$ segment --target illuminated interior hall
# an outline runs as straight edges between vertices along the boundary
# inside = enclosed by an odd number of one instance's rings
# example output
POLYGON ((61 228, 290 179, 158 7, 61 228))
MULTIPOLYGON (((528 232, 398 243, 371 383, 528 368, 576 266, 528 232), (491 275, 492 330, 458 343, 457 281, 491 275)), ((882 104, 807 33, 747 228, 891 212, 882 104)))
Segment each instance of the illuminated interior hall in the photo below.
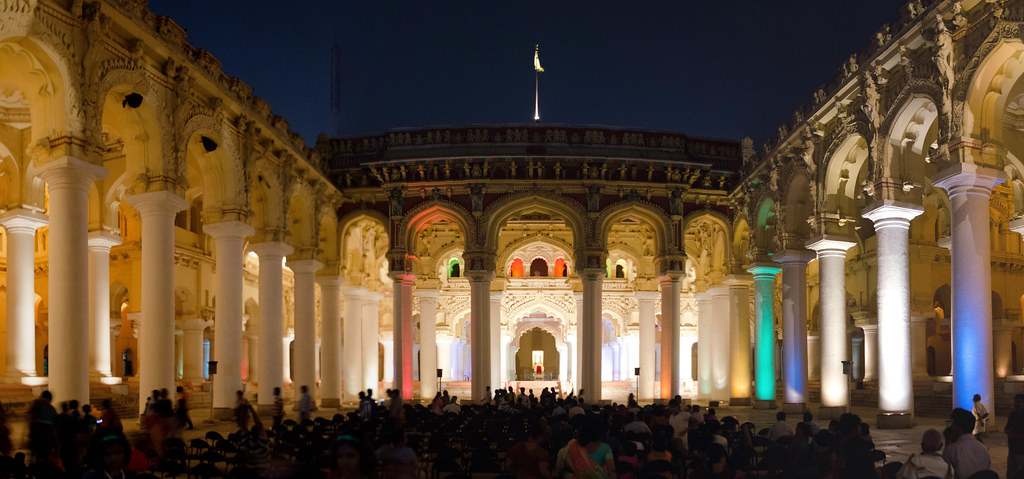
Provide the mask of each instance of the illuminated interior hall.
POLYGON ((876 407, 879 427, 907 427, 915 415, 970 406, 976 392, 992 411, 1008 412, 1015 392, 1024 392, 1024 19, 1020 1, 913 1, 873 36, 761 147, 746 139, 703 138, 676 132, 543 122, 416 127, 351 138, 322 136, 310 146, 242 80, 225 75, 215 54, 189 45, 183 28, 137 1, 9 0, 0 7, 0 396, 25 403, 47 387, 58 401, 116 397, 142 409, 149 390, 181 386, 223 418, 231 414, 236 390, 247 390, 262 410, 272 407, 275 386, 293 396, 308 385, 321 409, 352 405, 359 391, 397 388, 406 399, 430 399, 442 388, 474 401, 498 387, 585 391, 586 400, 623 400, 632 392, 644 402, 672 397, 835 416, 851 405, 876 407))

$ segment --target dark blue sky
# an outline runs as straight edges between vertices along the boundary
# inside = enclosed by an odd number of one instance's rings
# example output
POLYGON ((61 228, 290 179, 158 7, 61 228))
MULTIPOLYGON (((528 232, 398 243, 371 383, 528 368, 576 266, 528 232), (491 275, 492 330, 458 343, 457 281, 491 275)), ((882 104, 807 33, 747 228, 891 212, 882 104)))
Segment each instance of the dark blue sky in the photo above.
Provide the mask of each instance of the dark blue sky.
POLYGON ((625 126, 679 131, 691 135, 737 139, 748 134, 761 143, 823 84, 831 80, 848 55, 863 48, 882 24, 894 20, 904 2, 891 0, 681 1, 610 2, 606 1, 389 1, 149 0, 152 11, 169 16, 187 30, 190 44, 211 51, 222 63, 226 73, 244 80, 312 144, 320 132, 349 136, 382 132, 392 128, 453 124, 523 122, 532 120, 534 87, 533 45, 540 42, 543 72, 540 79, 541 115, 544 122, 625 126), (330 107, 331 48, 337 43, 342 63, 340 121, 336 121, 330 107))

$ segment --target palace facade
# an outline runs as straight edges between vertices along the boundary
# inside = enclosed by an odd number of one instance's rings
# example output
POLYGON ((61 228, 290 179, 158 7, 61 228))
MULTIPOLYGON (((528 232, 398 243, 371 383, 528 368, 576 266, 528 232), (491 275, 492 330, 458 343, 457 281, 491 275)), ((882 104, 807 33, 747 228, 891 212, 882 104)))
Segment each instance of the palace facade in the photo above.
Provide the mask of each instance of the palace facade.
POLYGON ((585 389, 587 400, 673 397, 799 410, 820 403, 822 417, 833 417, 854 402, 877 406, 879 426, 909 426, 914 415, 970 406, 975 393, 998 412, 1024 387, 1024 250, 1024 1, 911 1, 799 109, 770 143, 755 151, 753 142, 696 138, 673 132, 552 124, 465 125, 393 131, 364 138, 321 138, 311 148, 242 81, 224 74, 212 53, 192 47, 175 21, 148 11, 143 0, 0 0, 0 359, 4 397, 26 399, 45 386, 60 400, 114 397, 142 406, 149 390, 182 386, 226 415, 239 388, 253 391, 261 408, 272 406, 272 388, 312 387, 323 408, 350 402, 360 390, 395 387, 407 398, 431 398, 441 386, 481 399, 487 387, 585 389))

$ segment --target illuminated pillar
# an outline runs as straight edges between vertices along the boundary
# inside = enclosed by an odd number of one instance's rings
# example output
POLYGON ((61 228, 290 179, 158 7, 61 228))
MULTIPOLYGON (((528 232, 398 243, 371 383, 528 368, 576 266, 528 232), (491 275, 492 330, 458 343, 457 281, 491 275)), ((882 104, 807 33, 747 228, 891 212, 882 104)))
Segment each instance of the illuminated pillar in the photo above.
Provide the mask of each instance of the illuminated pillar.
POLYGON ((783 340, 784 397, 783 410, 789 412, 799 412, 805 409, 807 401, 807 303, 806 269, 808 261, 814 258, 814 253, 806 250, 785 250, 775 255, 773 260, 782 264, 783 283, 782 294, 783 340))
POLYGON ((203 335, 206 328, 212 326, 214 322, 200 318, 176 319, 176 325, 182 329, 182 379, 186 382, 200 383, 204 381, 203 372, 203 360, 204 356, 203 343, 203 335))
POLYGON ((866 381, 872 381, 877 378, 878 364, 878 326, 875 324, 866 324, 861 327, 864 333, 864 356, 863 360, 864 366, 864 375, 863 379, 866 381))
MULTIPOLYGON (((714 319, 712 315, 712 296, 709 290, 696 294, 698 314, 697 335, 697 346, 698 350, 697 359, 697 376, 698 398, 706 400, 711 398, 712 390, 712 383, 711 379, 712 369, 711 359, 712 339, 714 332, 712 328, 714 319)), ((681 351, 676 350, 676 352, 667 354, 671 358, 680 357, 681 351)), ((663 361, 663 372, 666 355, 663 341, 662 357, 663 361)))
POLYGON ((439 291, 435 289, 417 289, 416 293, 420 300, 420 385, 420 395, 422 399, 432 400, 437 390, 436 374, 437 364, 437 344, 436 325, 437 299, 439 291))
POLYGON ((438 334, 436 342, 437 344, 437 368, 442 369, 442 379, 449 380, 453 380, 452 357, 452 350, 453 336, 446 334, 438 334))
POLYGON ((315 279, 320 284, 321 294, 321 335, 320 371, 322 407, 340 407, 342 395, 341 330, 340 291, 343 280, 337 276, 320 276, 315 279))
POLYGON ((412 294, 415 276, 409 273, 405 273, 399 276, 394 276, 393 310, 394 374, 395 382, 392 388, 400 390, 403 400, 411 400, 413 396, 413 375, 412 314, 412 294))
POLYGON ((807 343, 808 379, 812 381, 821 380, 821 352, 820 336, 811 330, 807 335, 807 343))
MULTIPOLYGON (((473 401, 482 401, 486 393, 486 387, 492 385, 491 376, 491 354, 490 347, 492 322, 490 316, 491 311, 490 302, 490 288, 495 272, 482 269, 482 264, 476 264, 481 267, 466 272, 470 283, 470 317, 471 393, 473 401)), ((475 259, 469 263, 480 263, 480 259, 475 259)))
POLYGON ((342 377, 344 392, 343 400, 348 401, 358 401, 358 393, 365 390, 362 375, 363 360, 362 343, 363 339, 362 330, 362 304, 363 288, 355 286, 345 286, 341 291, 344 300, 343 313, 343 324, 342 377))
MULTIPOLYGON (((363 341, 361 346, 363 357, 362 363, 363 367, 363 389, 373 389, 378 396, 382 397, 379 390, 380 366, 379 362, 380 354, 379 350, 380 344, 379 319, 379 301, 384 297, 381 293, 369 291, 364 294, 362 304, 362 316, 363 320, 362 329, 363 341)), ((385 354, 385 358, 394 357, 389 354, 385 354)), ((391 370, 387 367, 385 371, 391 370)))
POLYGON ((729 288, 729 329, 731 357, 731 379, 729 404, 732 406, 751 405, 752 389, 750 316, 750 305, 749 296, 752 277, 744 273, 726 276, 725 281, 729 288))
POLYGON ((848 358, 845 270, 846 251, 856 243, 843 238, 824 235, 808 242, 807 247, 817 252, 820 289, 819 297, 820 311, 820 365, 821 393, 819 419, 837 419, 848 408, 848 378, 844 375, 842 362, 848 358))
MULTIPOLYGON (((250 245, 252 250, 259 256, 259 299, 260 313, 258 329, 265 340, 259 349, 258 369, 261 373, 258 391, 257 402, 260 412, 268 412, 272 411, 274 401, 273 388, 282 388, 289 364, 287 343, 276 340, 283 337, 284 300, 283 289, 283 257, 293 252, 293 248, 282 242, 263 242, 250 245)), ((202 340, 200 332, 200 344, 202 340)))
POLYGON ((565 340, 567 348, 567 354, 569 362, 568 369, 568 380, 574 383, 575 386, 578 386, 577 366, 578 366, 578 347, 575 334, 567 334, 565 340))
POLYGON ((283 349, 282 354, 282 381, 289 384, 293 384, 292 377, 292 373, 293 365, 291 356, 292 346, 294 339, 294 328, 288 328, 285 335, 282 338, 282 345, 283 349))
POLYGON ((214 350, 215 359, 218 363, 218 371, 214 377, 213 394, 213 404, 216 416, 222 419, 230 417, 237 401, 235 392, 242 389, 242 377, 241 370, 242 360, 243 300, 242 296, 244 255, 243 248, 244 239, 254 233, 253 228, 241 221, 228 221, 204 225, 203 231, 215 240, 216 271, 215 296, 217 300, 215 305, 214 350))
POLYGON ((654 384, 655 380, 655 335, 656 331, 655 318, 655 303, 659 296, 659 292, 647 291, 637 291, 637 295, 639 314, 639 357, 640 376, 639 381, 639 401, 652 401, 655 396, 654 384))
POLYGON ((753 275, 755 315, 754 340, 755 409, 775 409, 776 382, 775 369, 774 299, 774 291, 775 277, 781 269, 772 263, 756 263, 749 266, 748 271, 753 275))
POLYGON ((293 392, 295 401, 301 399, 301 386, 307 386, 311 397, 316 398, 316 321, 315 298, 315 272, 323 266, 321 262, 311 259, 289 260, 288 265, 294 273, 294 346, 292 361, 294 365, 293 378, 293 392))
POLYGON ((581 375, 580 367, 582 356, 578 334, 579 326, 583 320, 583 297, 581 292, 573 292, 575 308, 576 306, 577 331, 571 331, 573 363, 572 369, 573 373, 573 379, 576 389, 580 387, 581 375))
POLYGON ((602 282, 606 272, 603 268, 584 268, 581 275, 583 290, 583 317, 577 328, 581 354, 581 365, 587 365, 577 369, 580 377, 579 388, 585 390, 585 400, 596 402, 602 400, 602 331, 603 327, 602 312, 602 282))
POLYGON ((681 313, 680 302, 681 286, 679 273, 670 273, 660 277, 659 284, 661 290, 662 310, 661 372, 661 398, 672 398, 680 393, 680 365, 678 360, 680 353, 680 319, 681 313))
POLYGON ((489 332, 490 334, 489 351, 490 357, 489 362, 491 369, 491 380, 489 384, 493 391, 497 389, 501 383, 502 375, 502 371, 507 370, 504 366, 508 356, 508 348, 502 346, 501 331, 501 305, 503 297, 503 292, 499 291, 492 291, 490 294, 490 312, 489 316, 490 326, 489 332))
POLYGON ((112 377, 111 366, 110 319, 110 284, 109 275, 110 253, 111 247, 121 244, 121 236, 104 231, 89 232, 89 265, 90 279, 89 283, 90 329, 90 375, 98 379, 105 384, 120 384, 120 378, 112 377))
MULTIPOLYGON (((916 315, 912 315, 910 321, 911 345, 911 364, 913 377, 917 379, 928 379, 927 364, 927 324, 929 320, 933 321, 934 316, 916 315)), ((971 405, 973 406, 973 399, 971 405)))
POLYGON ((388 387, 393 389, 395 385, 395 361, 394 334, 394 330, 390 336, 386 335, 380 339, 383 358, 383 382, 388 383, 388 387))
POLYGON ((246 380, 252 383, 258 383, 259 381, 258 356, 259 358, 259 338, 258 331, 252 329, 246 331, 245 336, 247 340, 247 348, 246 352, 247 358, 247 371, 246 380))
POLYGON ((557 351, 559 354, 559 372, 557 378, 558 381, 565 381, 567 376, 568 362, 568 348, 566 344, 557 347, 557 351))
POLYGON ((711 330, 709 358, 711 365, 710 377, 711 381, 711 399, 725 401, 731 397, 731 350, 736 347, 730 334, 730 295, 728 286, 716 286, 709 289, 711 296, 711 330))
POLYGON ((983 402, 989 411, 994 411, 992 348, 991 271, 990 256, 990 224, 989 201, 993 187, 1006 180, 1001 171, 972 164, 959 163, 936 175, 933 184, 947 190, 950 200, 952 239, 951 257, 952 299, 951 332, 953 367, 953 406, 970 410, 973 406, 973 394, 980 394, 983 402))
POLYGON ((514 363, 514 355, 511 350, 511 339, 509 336, 502 334, 500 341, 500 361, 501 365, 500 372, 500 381, 499 386, 507 383, 510 379, 510 377, 514 377, 514 363))
POLYGON ((878 355, 879 402, 878 427, 887 428, 911 427, 913 415, 913 386, 911 374, 909 311, 910 296, 909 273, 908 238, 910 221, 924 210, 921 206, 885 200, 880 204, 870 207, 861 215, 874 222, 877 241, 877 264, 878 355))
MULTIPOLYGON (((125 197, 127 201, 140 213, 142 226, 141 239, 142 256, 141 269, 145 273, 141 281, 141 316, 138 346, 140 353, 140 391, 149 391, 161 389, 175 390, 174 340, 174 219, 177 212, 188 207, 187 201, 170 191, 155 191, 125 197)), ((58 365, 52 362, 55 345, 51 341, 51 384, 53 380, 52 372, 58 365)), ((145 407, 145 400, 140 400, 139 409, 141 413, 145 407)), ((51 228, 51 253, 54 246, 51 228)), ((51 256, 51 264, 60 260, 51 256)), ((51 336, 55 326, 51 320, 51 336)), ((55 222, 59 220, 51 215, 51 221, 55 222)), ((55 286, 51 281, 51 289, 55 286)))
POLYGON ((1012 356, 1012 344, 1014 327, 1001 325, 994 327, 994 351, 995 377, 1004 378, 1013 373, 1012 356))
MULTIPOLYGON (((7 351, 7 379, 13 382, 19 382, 23 378, 36 377, 35 296, 34 257, 34 238, 36 229, 47 224, 47 216, 28 210, 16 209, 5 212, 0 220, 7 233, 7 273, 6 277, 7 297, 6 311, 7 325, 6 341, 7 351)), ((104 314, 109 315, 109 308, 104 314)))

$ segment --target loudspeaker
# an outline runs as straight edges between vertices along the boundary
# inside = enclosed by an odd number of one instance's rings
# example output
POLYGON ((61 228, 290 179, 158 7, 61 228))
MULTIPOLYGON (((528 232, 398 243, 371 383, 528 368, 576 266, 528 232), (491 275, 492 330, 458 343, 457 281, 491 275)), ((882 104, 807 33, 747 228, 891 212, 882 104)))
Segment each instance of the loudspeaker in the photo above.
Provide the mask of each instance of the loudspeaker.
POLYGON ((639 376, 640 372, 640 367, 636 367, 635 369, 634 367, 634 374, 635 376, 639 376))
POLYGON ((208 364, 208 370, 209 374, 217 374, 217 370, 218 362, 216 361, 209 361, 208 364))
POLYGON ((436 377, 438 378, 442 378, 443 374, 443 369, 439 368, 436 371, 436 377))

